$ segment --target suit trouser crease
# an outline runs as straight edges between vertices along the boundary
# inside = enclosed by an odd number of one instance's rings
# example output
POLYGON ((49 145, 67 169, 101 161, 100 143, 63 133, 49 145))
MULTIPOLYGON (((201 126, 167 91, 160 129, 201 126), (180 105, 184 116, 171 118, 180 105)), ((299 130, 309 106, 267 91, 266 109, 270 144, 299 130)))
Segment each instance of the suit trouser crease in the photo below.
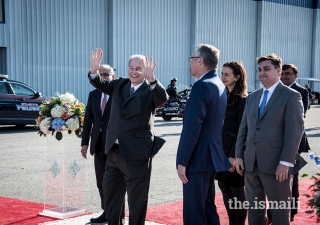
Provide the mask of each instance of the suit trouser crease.
POLYGON ((129 213, 129 225, 141 225, 145 223, 146 212, 147 208, 151 171, 151 159, 137 160, 125 160, 121 155, 118 148, 112 150, 108 153, 108 157, 106 165, 106 169, 103 182, 103 189, 105 197, 105 208, 107 213, 108 223, 110 225, 118 225, 121 221, 119 217, 126 191, 128 196, 129 213))
POLYGON ((276 208, 270 209, 272 216, 272 225, 290 225, 290 211, 291 189, 291 179, 288 179, 282 182, 276 181, 276 176, 260 172, 256 164, 252 172, 245 171, 245 182, 246 198, 249 203, 248 213, 248 217, 249 225, 267 225, 266 207, 266 196, 268 196, 268 202, 273 204, 275 208, 277 203, 280 207, 280 202, 287 202, 285 209, 276 208))
POLYGON ((224 204, 227 211, 228 216, 229 220, 229 225, 244 225, 245 223, 246 218, 247 214, 247 210, 244 208, 235 208, 239 206, 235 204, 235 197, 237 202, 241 202, 241 203, 243 207, 243 204, 246 200, 245 194, 244 187, 234 187, 227 185, 223 184, 222 182, 218 181, 218 183, 219 187, 222 192, 224 204), (232 200, 231 208, 229 202, 229 201, 232 200))
POLYGON ((107 156, 104 152, 104 146, 102 142, 101 132, 100 134, 99 132, 99 137, 98 137, 95 149, 94 158, 94 163, 96 179, 96 184, 99 191, 99 193, 101 201, 101 207, 104 211, 103 201, 104 202, 103 192, 102 188, 103 178, 105 170, 106 160, 107 162, 107 156))
POLYGON ((213 172, 192 172, 186 174, 188 181, 187 183, 183 185, 183 217, 184 225, 195 225, 193 224, 202 225, 220 225, 219 218, 216 210, 215 199, 215 188, 214 179, 217 173, 213 172))

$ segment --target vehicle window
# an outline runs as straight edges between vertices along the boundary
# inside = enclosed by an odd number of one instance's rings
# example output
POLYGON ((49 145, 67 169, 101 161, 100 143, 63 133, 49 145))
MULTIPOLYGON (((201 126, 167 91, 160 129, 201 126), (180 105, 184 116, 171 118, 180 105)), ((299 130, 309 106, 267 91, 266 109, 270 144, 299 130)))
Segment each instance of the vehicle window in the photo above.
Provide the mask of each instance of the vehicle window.
POLYGON ((27 87, 20 84, 15 83, 11 83, 11 85, 13 89, 15 94, 18 95, 25 95, 32 96, 34 95, 34 91, 31 89, 27 87))
POLYGON ((4 82, 0 82, 0 94, 8 94, 8 91, 4 82))

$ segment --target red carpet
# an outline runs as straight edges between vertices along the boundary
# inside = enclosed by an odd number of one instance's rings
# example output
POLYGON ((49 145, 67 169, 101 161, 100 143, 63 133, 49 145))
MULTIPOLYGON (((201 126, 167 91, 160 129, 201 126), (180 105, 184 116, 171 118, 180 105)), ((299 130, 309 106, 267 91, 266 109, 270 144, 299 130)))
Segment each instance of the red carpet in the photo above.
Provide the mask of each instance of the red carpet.
POLYGON ((44 204, 42 203, 38 203, 26 201, 15 199, 3 197, 0 197, 0 224, 3 225, 32 225, 44 222, 47 222, 56 220, 56 219, 40 216, 37 214, 44 209, 44 204))
MULTIPOLYGON (((38 215, 39 212, 43 210, 43 204, 4 197, 0 197, 0 224, 3 225, 32 225, 44 222, 54 221, 55 219, 38 215)), ((182 225, 182 201, 175 202, 167 203, 148 207, 147 219, 145 220, 170 225, 182 225)), ((317 220, 316 214, 311 209, 307 207, 307 198, 301 195, 311 192, 307 189, 312 183, 312 181, 308 179, 304 179, 300 181, 300 208, 298 213, 295 217, 295 221, 290 224, 295 225, 315 225, 317 220)), ((221 225, 228 225, 228 218, 223 203, 221 194, 216 195, 216 203, 220 219, 221 225)))
MULTIPOLYGON (((177 201, 179 202, 174 202, 158 205, 148 207, 147 219, 145 220, 160 223, 170 225, 179 225, 183 224, 182 215, 182 201, 177 201)), ((290 225, 314 225, 320 223, 316 223, 317 219, 316 214, 312 211, 310 207, 307 206, 307 198, 302 194, 310 194, 309 187, 314 182, 309 179, 303 179, 299 181, 300 203, 300 208, 297 215, 296 215, 294 220, 290 225)), ((221 225, 229 225, 227 213, 224 207, 222 196, 221 194, 216 194, 216 204, 220 220, 221 225)))

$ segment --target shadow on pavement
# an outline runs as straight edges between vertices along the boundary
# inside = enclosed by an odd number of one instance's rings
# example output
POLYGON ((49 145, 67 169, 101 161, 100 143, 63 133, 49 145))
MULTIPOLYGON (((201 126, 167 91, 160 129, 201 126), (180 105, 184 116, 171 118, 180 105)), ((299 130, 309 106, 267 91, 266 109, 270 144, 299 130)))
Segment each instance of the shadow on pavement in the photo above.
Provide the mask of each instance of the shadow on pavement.
POLYGON ((171 134, 167 134, 155 135, 159 137, 173 136, 179 136, 182 134, 180 133, 169 133, 171 134))
POLYGON ((19 133, 28 133, 33 132, 38 133, 39 130, 35 129, 33 125, 29 125, 24 127, 18 127, 14 125, 6 125, 4 126, 0 126, 0 134, 4 134, 19 133))
POLYGON ((173 126, 181 126, 182 124, 182 120, 180 121, 155 121, 154 126, 157 127, 173 126))
POLYGON ((320 130, 320 127, 315 127, 311 128, 306 128, 305 131, 311 131, 320 130))

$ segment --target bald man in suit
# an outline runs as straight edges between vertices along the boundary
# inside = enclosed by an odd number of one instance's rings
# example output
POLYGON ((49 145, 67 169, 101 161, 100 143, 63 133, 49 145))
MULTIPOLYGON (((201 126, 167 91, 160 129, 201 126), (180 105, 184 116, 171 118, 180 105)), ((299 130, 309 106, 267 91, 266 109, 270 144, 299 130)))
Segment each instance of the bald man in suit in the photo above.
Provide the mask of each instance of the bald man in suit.
MULTIPOLYGON (((274 53, 258 58, 258 75, 263 87, 248 96, 236 144, 236 167, 237 171, 240 175, 244 175, 245 182, 246 198, 249 203, 248 212, 248 217, 249 225, 267 225, 266 200, 266 194, 269 202, 275 202, 274 205, 279 205, 283 202, 287 202, 291 200, 291 180, 290 175, 296 172, 301 168, 300 157, 298 153, 298 147, 304 130, 303 111, 301 96, 298 92, 283 85, 280 81, 280 77, 282 69, 282 59, 274 53)), ((290 225, 290 205, 283 208, 271 209, 272 219, 273 225, 290 225)))

